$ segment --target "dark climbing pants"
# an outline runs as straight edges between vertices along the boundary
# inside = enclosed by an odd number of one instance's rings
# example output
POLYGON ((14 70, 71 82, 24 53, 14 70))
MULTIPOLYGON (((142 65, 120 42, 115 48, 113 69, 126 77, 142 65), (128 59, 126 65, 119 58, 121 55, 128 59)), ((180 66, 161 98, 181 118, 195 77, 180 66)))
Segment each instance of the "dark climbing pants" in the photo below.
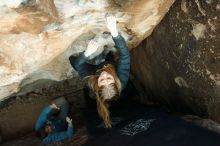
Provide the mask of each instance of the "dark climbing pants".
POLYGON ((56 117, 60 119, 65 121, 67 116, 68 116, 69 112, 69 104, 67 100, 63 97, 60 97, 52 101, 53 104, 54 102, 57 106, 58 107, 61 109, 56 113, 54 113, 58 115, 56 117))

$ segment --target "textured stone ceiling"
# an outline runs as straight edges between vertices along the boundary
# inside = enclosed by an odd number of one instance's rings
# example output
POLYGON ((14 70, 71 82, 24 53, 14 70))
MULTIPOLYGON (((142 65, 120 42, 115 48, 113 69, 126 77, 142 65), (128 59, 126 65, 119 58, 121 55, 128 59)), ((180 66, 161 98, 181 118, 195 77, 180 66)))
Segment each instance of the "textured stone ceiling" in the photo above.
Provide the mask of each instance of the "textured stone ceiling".
MULTIPOLYGON (((27 0, 1 0, 0 5, 0 90, 0 101, 18 92, 26 86, 33 85, 37 80, 46 79, 58 81, 66 79, 76 75, 68 61, 68 57, 72 54, 80 52, 86 49, 88 40, 94 39, 99 42, 100 53, 105 45, 113 47, 111 38, 106 38, 102 33, 108 30, 105 26, 105 15, 108 13, 115 15, 118 21, 118 26, 121 34, 125 37, 130 49, 137 46, 143 39, 150 35, 155 27, 161 20, 168 11, 175 0, 141 0, 137 1, 133 0, 55 0, 54 2, 56 9, 53 9, 53 3, 48 4, 50 0, 29 1, 27 0)), ((32 90, 37 86, 33 86, 28 90, 32 90)), ((25 92, 29 91, 21 91, 25 92)))

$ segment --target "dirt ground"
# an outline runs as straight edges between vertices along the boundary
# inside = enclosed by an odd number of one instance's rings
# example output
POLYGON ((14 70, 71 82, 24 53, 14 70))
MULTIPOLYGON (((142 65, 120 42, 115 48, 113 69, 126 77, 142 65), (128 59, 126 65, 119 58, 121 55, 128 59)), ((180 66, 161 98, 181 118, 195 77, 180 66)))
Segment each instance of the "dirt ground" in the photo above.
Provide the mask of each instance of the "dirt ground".
POLYGON ((29 145, 38 146, 42 146, 41 141, 35 136, 34 129, 34 125, 43 107, 49 104, 55 98, 60 96, 64 96, 69 100, 71 107, 70 111, 71 115, 69 116, 73 119, 74 131, 74 136, 70 139, 64 142, 60 142, 52 145, 62 146, 66 145, 77 146, 82 145, 87 139, 86 128, 82 125, 84 125, 83 120, 83 112, 85 108, 85 104, 83 90, 83 83, 78 79, 67 80, 62 82, 56 83, 52 86, 47 87, 49 88, 38 89, 34 91, 23 96, 18 96, 12 97, 8 100, 0 104, 0 116, 1 114, 0 123, 0 128, 1 136, 3 140, 3 146, 31 146, 29 145))

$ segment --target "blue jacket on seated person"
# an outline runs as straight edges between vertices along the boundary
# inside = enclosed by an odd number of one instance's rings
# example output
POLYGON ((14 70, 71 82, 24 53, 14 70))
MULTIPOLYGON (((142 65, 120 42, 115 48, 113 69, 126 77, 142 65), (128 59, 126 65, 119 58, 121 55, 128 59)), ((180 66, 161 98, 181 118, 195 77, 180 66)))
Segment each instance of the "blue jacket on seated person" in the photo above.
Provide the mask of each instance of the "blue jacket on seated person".
POLYGON ((68 103, 64 98, 62 98, 55 100, 56 103, 56 101, 60 103, 60 108, 59 112, 54 115, 52 114, 53 108, 49 105, 44 108, 39 117, 35 125, 35 131, 37 132, 44 128, 47 124, 49 124, 53 125, 54 128, 52 132, 42 139, 42 141, 44 144, 48 144, 50 143, 59 141, 64 140, 70 138, 73 134, 73 126, 68 125, 65 119, 67 116, 69 108, 69 104, 68 103))

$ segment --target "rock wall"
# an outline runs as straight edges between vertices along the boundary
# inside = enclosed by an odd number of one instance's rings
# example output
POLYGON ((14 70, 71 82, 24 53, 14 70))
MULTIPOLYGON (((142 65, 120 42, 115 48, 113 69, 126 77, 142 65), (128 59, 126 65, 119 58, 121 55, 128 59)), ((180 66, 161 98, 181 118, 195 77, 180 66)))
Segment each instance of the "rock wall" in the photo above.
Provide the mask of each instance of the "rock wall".
POLYGON ((148 100, 165 104, 173 110, 186 113, 196 114, 205 117, 214 119, 216 121, 220 122, 220 47, 220 2, 215 0, 206 0, 202 1, 194 0, 182 0, 174 2, 169 12, 155 29, 151 36, 144 40, 139 46, 132 50, 132 72, 134 76, 140 83, 147 96, 146 100, 148 100))
POLYGON ((28 88, 29 91, 39 87, 48 86, 44 84, 37 84, 39 80, 46 79, 58 81, 66 79, 76 75, 68 62, 68 58, 71 54, 75 54, 81 52, 86 49, 87 43, 89 40, 95 38, 99 43, 99 49, 103 50, 105 45, 111 49, 112 40, 103 37, 102 33, 108 30, 105 25, 105 14, 110 13, 117 17, 119 29, 122 34, 125 38, 130 48, 137 46, 143 39, 150 35, 155 27, 161 20, 169 9, 169 7, 173 4, 174 0, 140 0, 138 1, 130 0, 53 0, 55 1, 41 0, 37 1, 33 0, 2 0, 0 3, 0 84, 0 101, 16 93, 26 93, 26 90, 21 91, 22 87, 31 85, 34 88, 28 88))

